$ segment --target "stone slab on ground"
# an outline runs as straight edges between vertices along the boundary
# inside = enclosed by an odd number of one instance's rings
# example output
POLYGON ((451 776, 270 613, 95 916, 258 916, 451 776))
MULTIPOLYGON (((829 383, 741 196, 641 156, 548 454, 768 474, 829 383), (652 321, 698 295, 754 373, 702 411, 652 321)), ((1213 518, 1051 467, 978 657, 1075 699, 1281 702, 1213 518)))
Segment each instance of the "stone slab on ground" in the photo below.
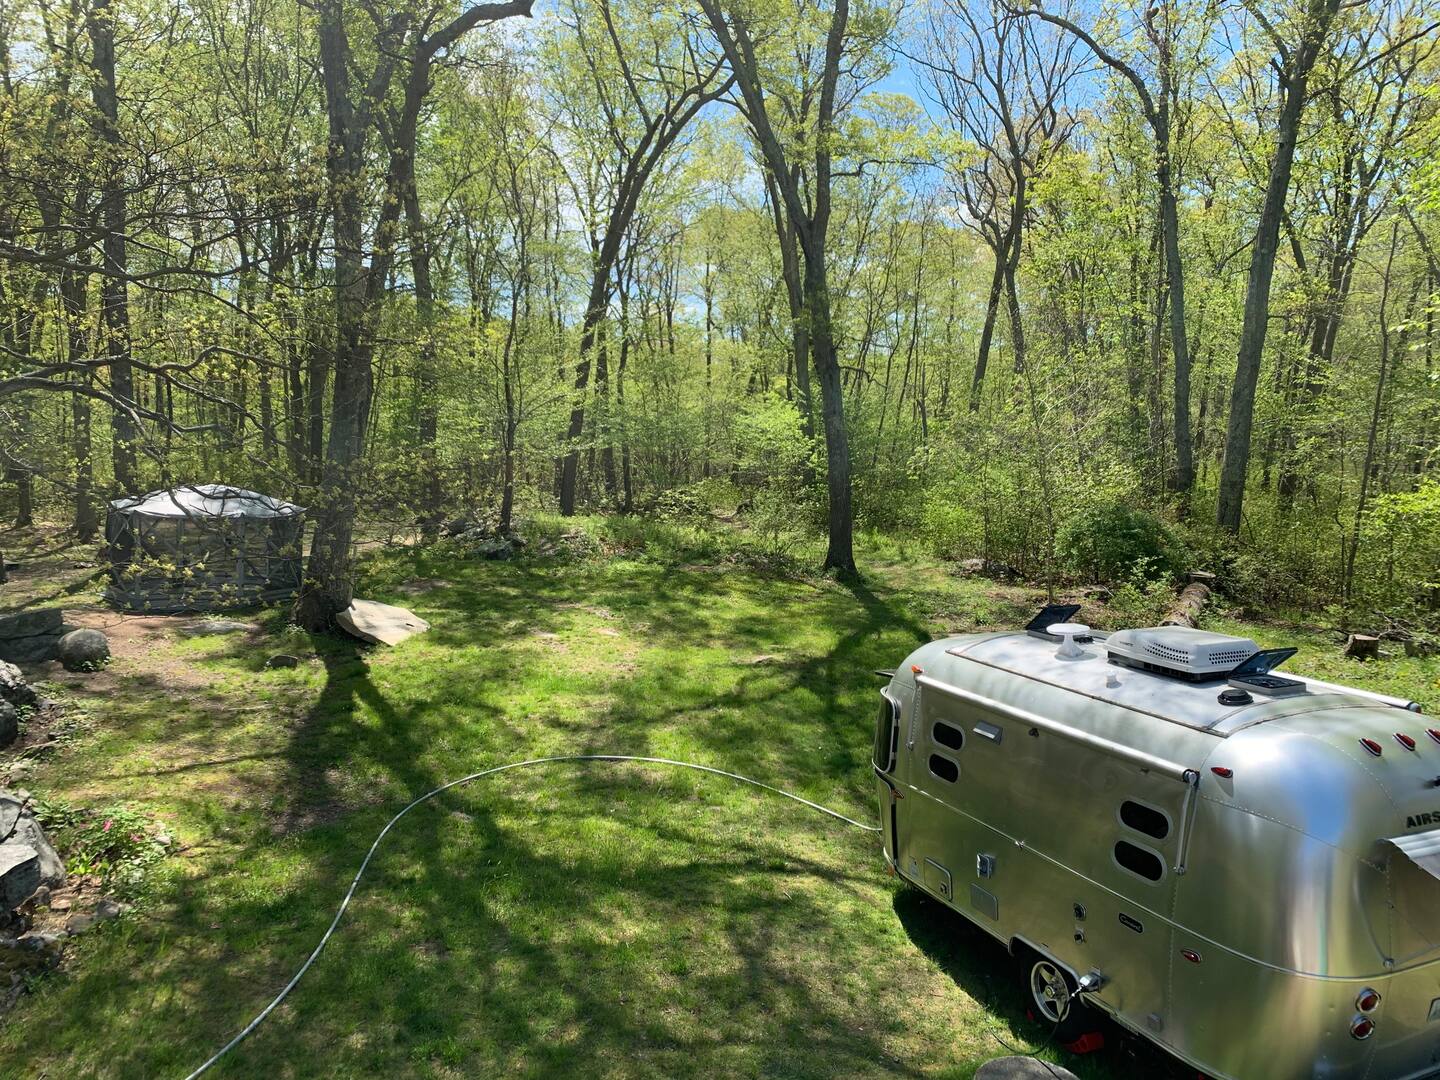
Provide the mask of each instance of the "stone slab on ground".
POLYGON ((31 611, 24 611, 0 617, 0 661, 11 663, 38 663, 54 658, 57 642, 66 629, 63 612, 55 608, 44 608, 31 611))
POLYGON ((336 615, 336 622, 342 629, 361 640, 376 644, 395 645, 430 628, 428 623, 407 609, 378 602, 356 599, 347 610, 336 615))
POLYGON ((58 635, 64 622, 62 611, 56 607, 22 612, 0 617, 0 639, 8 639, 47 635, 58 635))
POLYGON ((1033 1057, 1016 1055, 994 1059, 981 1066, 975 1074, 975 1080, 1078 1080, 1075 1074, 1064 1067, 1048 1062, 1041 1061, 1033 1057))

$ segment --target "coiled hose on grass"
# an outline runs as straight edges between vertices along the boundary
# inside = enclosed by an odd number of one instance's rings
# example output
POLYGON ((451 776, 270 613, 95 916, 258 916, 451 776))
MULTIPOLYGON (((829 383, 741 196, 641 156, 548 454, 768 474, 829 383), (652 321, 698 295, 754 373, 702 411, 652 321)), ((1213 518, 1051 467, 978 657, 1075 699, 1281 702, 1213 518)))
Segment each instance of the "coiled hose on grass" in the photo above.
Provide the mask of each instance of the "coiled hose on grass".
POLYGON ((838 812, 784 790, 736 773, 695 763, 656 757, 610 754, 588 754, 544 757, 509 763, 470 774, 437 787, 417 797, 392 817, 379 832, 359 867, 329 926, 312 952, 276 997, 233 1038, 205 1062, 188 1075, 187 1080, 194 1080, 213 1066, 253 1032, 290 993, 323 951, 344 915, 369 864, 388 832, 411 810, 448 790, 488 776, 519 768, 562 763, 595 762, 631 762, 678 767, 729 778, 787 798, 840 821, 868 832, 881 832, 879 828, 861 823, 838 812))

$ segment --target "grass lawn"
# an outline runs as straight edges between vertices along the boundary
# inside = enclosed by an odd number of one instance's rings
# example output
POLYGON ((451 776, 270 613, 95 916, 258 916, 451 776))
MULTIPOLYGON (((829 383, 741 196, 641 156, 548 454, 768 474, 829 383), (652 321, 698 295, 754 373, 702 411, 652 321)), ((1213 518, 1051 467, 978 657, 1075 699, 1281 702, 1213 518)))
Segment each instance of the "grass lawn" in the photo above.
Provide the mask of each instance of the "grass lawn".
MULTIPOLYGON (((412 607, 434 629, 396 649, 362 650, 340 639, 303 636, 272 614, 258 634, 181 638, 167 621, 110 619, 117 641, 130 641, 107 672, 50 686, 70 702, 69 735, 23 779, 33 792, 83 805, 130 804, 162 820, 182 849, 153 872, 138 912, 74 941, 63 973, 42 980, 0 1027, 0 1076, 182 1077, 233 1035, 277 992, 317 942, 377 830, 409 799, 451 778, 511 760, 553 754, 612 752, 681 758, 752 775, 863 820, 874 820, 868 756, 877 667, 894 667, 916 643, 947 632, 1023 623, 1041 597, 1035 590, 956 576, 945 565, 883 543, 861 553, 867 574, 860 585, 757 571, 636 529, 585 553, 494 563, 403 551, 370 558, 361 595, 412 607), (265 658, 283 651, 303 657, 297 669, 265 670, 265 658)), ((885 875, 876 837, 723 778, 637 765, 593 764, 515 771, 452 791, 413 811, 388 837, 334 941, 287 1002, 210 1076, 968 1077, 988 1058, 1044 1043, 1044 1031, 1023 1018, 1003 951, 964 922, 885 875)), ((1435 701, 1437 661, 1388 660, 1365 668, 1339 660, 1335 640, 1298 626, 1264 629, 1217 617, 1217 626, 1307 647, 1290 668, 1435 701)), ((1161 1074, 1165 1064, 1133 1043, 1081 1060, 1044 1046, 1040 1052, 1090 1078, 1161 1074)))

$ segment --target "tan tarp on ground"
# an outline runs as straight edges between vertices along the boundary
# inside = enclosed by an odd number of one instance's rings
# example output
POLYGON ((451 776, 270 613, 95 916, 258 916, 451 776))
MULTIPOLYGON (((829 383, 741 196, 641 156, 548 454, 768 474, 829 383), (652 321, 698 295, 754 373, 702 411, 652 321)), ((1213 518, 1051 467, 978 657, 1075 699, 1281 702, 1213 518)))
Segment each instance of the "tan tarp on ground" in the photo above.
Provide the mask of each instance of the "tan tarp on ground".
POLYGON ((347 610, 335 616, 337 623, 349 633, 364 641, 392 646, 429 629, 429 624, 407 609, 372 601, 355 599, 347 610))

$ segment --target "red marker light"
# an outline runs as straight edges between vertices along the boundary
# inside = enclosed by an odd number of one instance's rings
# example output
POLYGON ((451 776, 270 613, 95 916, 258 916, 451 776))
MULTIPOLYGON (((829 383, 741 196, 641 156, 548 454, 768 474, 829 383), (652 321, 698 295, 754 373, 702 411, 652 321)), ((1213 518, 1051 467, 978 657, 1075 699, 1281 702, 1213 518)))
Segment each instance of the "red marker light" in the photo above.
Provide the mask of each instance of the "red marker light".
POLYGON ((1194 964, 1201 964, 1202 958, 1198 952, 1188 949, 1182 949, 1181 954, 1186 960, 1194 964))
POLYGON ((1416 743, 1413 738, 1405 734, 1396 732, 1394 737, 1398 742, 1408 750, 1412 751, 1416 751, 1416 743))
POLYGON ((1357 1016, 1352 1022, 1350 1029, 1351 1036, 1358 1040, 1365 1040, 1372 1034, 1375 1027, 1374 1021, 1367 1017, 1357 1016))
POLYGON ((1440 743, 1440 730, 1432 728, 1427 729, 1427 733, 1431 739, 1437 743, 1440 743))
POLYGON ((911 669, 912 673, 917 674, 923 673, 923 669, 920 665, 916 665, 912 664, 911 669))
POLYGON ((1233 775, 1233 769, 1221 766, 1215 766, 1210 770, 1216 775, 1224 779, 1230 779, 1233 775))
POLYGON ((1378 757, 1382 755, 1382 748, 1379 743, 1372 739, 1368 738, 1361 738, 1359 741, 1364 748, 1372 755, 1378 757))
POLYGON ((1379 1005, 1382 997, 1374 989, 1366 988, 1356 998, 1356 1008, 1362 1013, 1372 1013, 1379 1005))

